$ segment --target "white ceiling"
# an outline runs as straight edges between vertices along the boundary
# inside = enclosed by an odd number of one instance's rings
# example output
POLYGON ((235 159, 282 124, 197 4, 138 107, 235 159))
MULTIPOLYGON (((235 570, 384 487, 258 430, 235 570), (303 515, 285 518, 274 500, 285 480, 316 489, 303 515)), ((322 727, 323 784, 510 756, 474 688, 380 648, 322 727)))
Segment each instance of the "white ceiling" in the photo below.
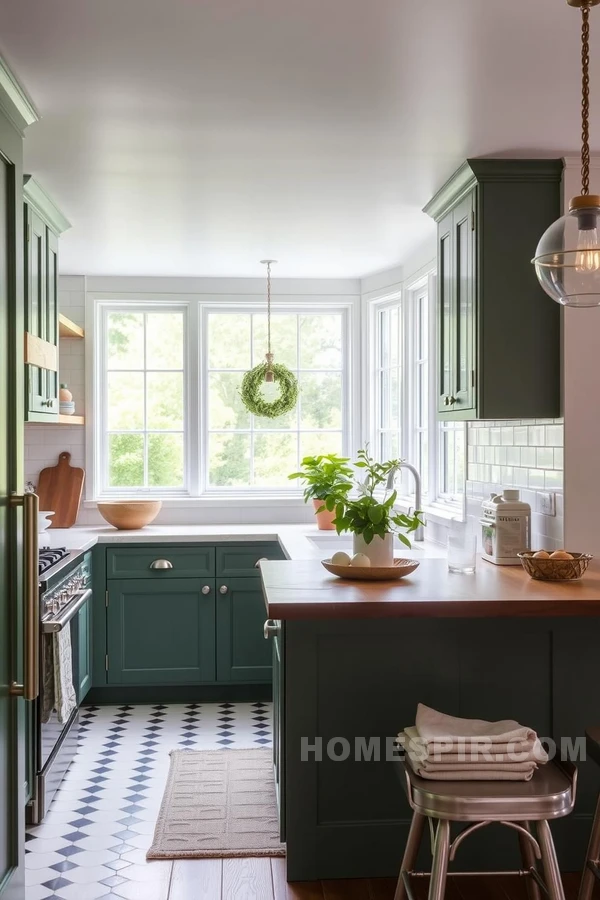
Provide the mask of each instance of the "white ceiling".
MULTIPOLYGON (((278 277, 359 277, 401 263, 433 228, 420 208, 466 155, 556 155, 577 149, 579 130, 579 13, 557 0, 232 0, 0 0, 0 50, 44 117, 25 133, 26 170, 35 175, 73 224, 62 240, 63 273, 226 276, 263 275, 257 261, 267 256, 279 259, 278 277)), ((600 58, 600 10, 591 12, 593 51, 600 58)), ((599 115, 591 133, 600 138, 599 115)), ((592 106, 600 114, 600 89, 592 106)))

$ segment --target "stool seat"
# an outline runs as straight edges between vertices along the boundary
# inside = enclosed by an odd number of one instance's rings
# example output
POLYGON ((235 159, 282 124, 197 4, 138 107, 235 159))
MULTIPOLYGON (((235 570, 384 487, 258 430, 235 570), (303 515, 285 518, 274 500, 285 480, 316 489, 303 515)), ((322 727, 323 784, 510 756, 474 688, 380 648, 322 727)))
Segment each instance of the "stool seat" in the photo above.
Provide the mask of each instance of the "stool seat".
POLYGON ((427 817, 446 818, 456 821, 532 821, 553 819, 567 815, 573 810, 575 799, 574 780, 556 763, 550 762, 538 768, 530 781, 436 781, 422 778, 415 773, 409 763, 398 762, 400 769, 399 774, 402 779, 406 778, 410 804, 413 810, 427 817))

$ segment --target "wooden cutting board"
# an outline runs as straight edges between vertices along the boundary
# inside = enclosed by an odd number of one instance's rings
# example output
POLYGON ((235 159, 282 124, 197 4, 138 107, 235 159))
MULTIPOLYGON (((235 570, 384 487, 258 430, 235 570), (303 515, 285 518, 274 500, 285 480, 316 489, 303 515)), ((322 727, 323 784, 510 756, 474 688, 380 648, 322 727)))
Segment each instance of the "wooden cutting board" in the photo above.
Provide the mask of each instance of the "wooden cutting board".
POLYGON ((85 475, 84 469, 70 466, 71 453, 64 451, 59 454, 58 463, 55 467, 47 467, 40 472, 38 483, 39 509, 56 511, 49 528, 62 528, 71 527, 76 521, 81 500, 85 475))

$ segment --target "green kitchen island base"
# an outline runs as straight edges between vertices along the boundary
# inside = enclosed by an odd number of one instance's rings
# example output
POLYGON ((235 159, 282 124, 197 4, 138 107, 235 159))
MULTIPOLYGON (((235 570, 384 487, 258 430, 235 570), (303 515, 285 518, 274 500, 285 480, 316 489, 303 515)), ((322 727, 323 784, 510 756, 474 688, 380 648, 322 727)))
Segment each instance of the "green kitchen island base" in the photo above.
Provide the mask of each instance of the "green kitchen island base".
MULTIPOLYGON (((411 815, 395 763, 386 760, 386 747, 405 726, 414 724, 417 704, 421 702, 451 715, 489 719, 515 718, 576 756, 580 775, 575 813, 552 824, 562 871, 581 871, 600 779, 600 767, 580 758, 585 752, 584 729, 600 724, 600 569, 593 564, 587 579, 568 586, 531 581, 520 569, 509 572, 481 563, 475 576, 448 576, 444 560, 427 560, 409 581, 364 585, 329 578, 317 562, 269 562, 262 565, 263 590, 274 646, 275 770, 279 788, 282 831, 287 842, 287 871, 289 881, 398 875, 411 815)), ((454 866, 461 870, 521 868, 517 838, 510 830, 492 824, 462 844, 454 866)), ((425 852, 418 867, 430 868, 425 852)))
MULTIPOLYGON (((398 766, 386 760, 386 743, 407 725, 413 724, 418 701, 453 715, 492 719, 515 718, 566 748, 584 735, 585 728, 600 722, 600 619, 407 620, 282 622, 285 681, 280 703, 283 707, 283 760, 280 775, 284 804, 288 880, 397 876, 412 814, 398 778, 398 766), (328 756, 328 746, 339 759, 328 756)), ((575 813, 552 824, 562 871, 577 871, 582 866, 600 779, 600 769, 592 762, 579 762, 579 786, 575 813)), ((459 869, 520 868, 517 836, 494 824, 466 841, 455 860, 459 869)), ((430 867, 425 855, 419 865, 430 867)))

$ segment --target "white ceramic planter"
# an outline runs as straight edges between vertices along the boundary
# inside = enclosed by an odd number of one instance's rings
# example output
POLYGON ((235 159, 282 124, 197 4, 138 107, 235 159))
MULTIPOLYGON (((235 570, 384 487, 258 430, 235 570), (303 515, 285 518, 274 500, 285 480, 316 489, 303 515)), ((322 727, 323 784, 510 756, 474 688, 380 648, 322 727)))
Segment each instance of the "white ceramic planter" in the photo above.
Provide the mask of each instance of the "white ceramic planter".
POLYGON ((362 536, 363 535, 353 534, 353 550, 354 554, 359 553, 365 554, 370 560, 373 567, 388 567, 393 565, 393 543, 394 535, 389 533, 383 538, 375 535, 373 539, 368 545, 362 536))

